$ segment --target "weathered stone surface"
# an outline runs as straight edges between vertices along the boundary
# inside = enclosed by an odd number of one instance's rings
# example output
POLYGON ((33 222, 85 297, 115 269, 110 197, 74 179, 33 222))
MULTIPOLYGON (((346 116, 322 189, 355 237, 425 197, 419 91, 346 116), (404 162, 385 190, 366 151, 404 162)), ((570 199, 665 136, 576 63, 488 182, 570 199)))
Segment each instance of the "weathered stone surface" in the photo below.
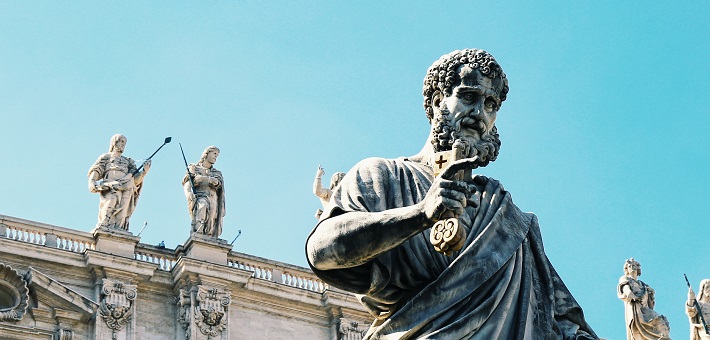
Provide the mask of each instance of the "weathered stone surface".
POLYGON ((429 137, 422 151, 415 156, 395 159, 370 158, 358 163, 342 180, 335 190, 318 224, 308 238, 306 246, 308 260, 317 275, 333 286, 356 293, 375 319, 365 338, 510 339, 597 338, 586 322, 578 305, 544 254, 538 223, 534 215, 520 211, 512 202, 510 194, 495 180, 471 175, 471 170, 486 165, 497 158, 500 142, 495 124, 497 113, 508 92, 507 78, 494 58, 485 51, 472 49, 453 52, 442 57, 429 68, 423 88, 425 111, 432 125, 429 137), (437 235, 433 238, 440 253, 430 241, 430 230, 436 222, 449 218, 458 222, 463 232, 457 239, 453 229, 441 229, 443 244, 437 235), (438 153, 451 153, 455 148, 457 155, 444 164, 438 153), (461 251, 456 249, 462 239, 461 251))

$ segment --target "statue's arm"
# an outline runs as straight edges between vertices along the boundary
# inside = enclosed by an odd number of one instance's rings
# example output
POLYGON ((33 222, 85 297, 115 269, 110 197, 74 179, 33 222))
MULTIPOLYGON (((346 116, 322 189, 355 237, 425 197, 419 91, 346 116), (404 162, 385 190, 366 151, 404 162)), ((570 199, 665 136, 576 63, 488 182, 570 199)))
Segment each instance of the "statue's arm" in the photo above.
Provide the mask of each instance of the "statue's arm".
POLYGON ((320 270, 327 270, 353 267, 364 264, 401 244, 413 236, 431 227, 445 211, 453 211, 457 216, 463 214, 467 200, 475 189, 475 185, 460 181, 448 180, 446 175, 435 179, 422 201, 414 205, 377 212, 352 211, 322 220, 307 240, 306 248, 308 260, 313 267, 320 270))
POLYGON ((313 185, 313 192, 316 196, 325 200, 329 199, 332 193, 329 189, 323 187, 322 184, 322 176, 324 172, 321 167, 319 167, 313 185))
POLYGON ((434 223, 425 216, 421 205, 417 204, 413 206, 388 210, 381 212, 349 212, 323 220, 309 237, 306 245, 308 261, 316 268, 320 270, 325 270, 354 267, 366 263, 397 246, 418 233, 430 227, 434 223))
POLYGON ((136 185, 140 185, 143 181, 145 176, 149 170, 151 165, 151 160, 147 160, 143 165, 143 169, 141 171, 137 171, 137 168, 134 160, 129 158, 129 173, 133 173, 134 179, 136 185))
POLYGON ((622 300, 626 302, 629 302, 637 300, 638 298, 633 292, 628 281, 623 281, 622 277, 622 282, 618 285, 620 286, 618 290, 619 291, 619 295, 618 297, 622 300))
POLYGON ((88 186, 90 192, 95 193, 100 191, 96 182, 101 179, 103 171, 107 162, 108 162, 109 156, 108 154, 102 154, 92 166, 89 170, 88 175, 88 186))
POLYGON ((646 286, 648 293, 648 307, 652 309, 656 308, 655 307, 655 290, 653 290, 650 286, 646 286))

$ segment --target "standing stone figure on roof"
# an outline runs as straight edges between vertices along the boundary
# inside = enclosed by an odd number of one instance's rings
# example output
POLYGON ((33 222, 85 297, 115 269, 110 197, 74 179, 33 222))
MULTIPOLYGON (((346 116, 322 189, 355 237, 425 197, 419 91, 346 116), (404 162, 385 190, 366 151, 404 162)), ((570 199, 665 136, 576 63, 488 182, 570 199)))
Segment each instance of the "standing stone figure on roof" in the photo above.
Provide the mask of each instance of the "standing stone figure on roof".
POLYGON ((500 142, 495 124, 497 113, 508 92, 508 81, 500 66, 488 52, 477 49, 465 49, 444 55, 430 67, 424 81, 424 107, 432 128, 421 152, 414 156, 393 159, 371 158, 363 160, 350 170, 334 191, 322 217, 306 241, 306 255, 310 266, 319 277, 332 286, 355 293, 375 319, 364 339, 598 339, 585 320, 581 309, 545 255, 537 219, 533 214, 523 212, 512 202, 511 195, 494 179, 471 174, 472 169, 485 166, 497 158, 500 142))
MULTIPOLYGON (((321 201, 324 208, 330 200, 333 191, 345 175, 345 173, 341 172, 337 172, 332 175, 330 182, 330 187, 326 188, 322 186, 322 177, 325 172, 323 168, 319 165, 315 178, 313 186, 313 192, 321 201)), ((318 209, 316 213, 316 218, 319 219, 323 211, 322 209, 318 209)))
MULTIPOLYGON (((705 330, 702 324, 700 316, 696 308, 693 300, 696 298, 694 291, 690 287, 688 294, 688 300, 686 303, 686 314, 688 315, 690 324, 690 340, 710 340, 710 335, 705 330)), ((710 279, 705 279, 701 281, 698 295, 697 295, 697 301, 699 305, 706 323, 710 322, 710 279)))
POLYGON ((624 275, 619 279, 619 283, 617 287, 617 295, 624 302, 625 308, 625 315, 627 336, 627 340, 665 340, 669 339, 670 330, 669 323, 665 316, 661 315, 654 311, 655 303, 655 291, 649 286, 638 278, 641 274, 641 265, 635 259, 631 258, 625 261, 624 270, 624 275))
POLYGON ((192 221, 192 232, 195 232, 217 238, 221 235, 223 226, 223 219, 226 214, 224 184, 222 173, 213 167, 216 161, 220 151, 216 146, 209 146, 204 150, 198 164, 191 163, 188 167, 188 171, 182 181, 184 191, 188 201, 188 208, 192 221))
POLYGON ((133 159, 123 156, 127 140, 122 134, 117 134, 111 137, 109 153, 103 153, 88 171, 88 184, 90 192, 100 194, 100 201, 97 228, 113 228, 128 231, 129 227, 129 220, 136 207, 141 190, 144 178, 151 166, 151 160, 146 161, 143 165, 143 170, 139 171, 133 159))

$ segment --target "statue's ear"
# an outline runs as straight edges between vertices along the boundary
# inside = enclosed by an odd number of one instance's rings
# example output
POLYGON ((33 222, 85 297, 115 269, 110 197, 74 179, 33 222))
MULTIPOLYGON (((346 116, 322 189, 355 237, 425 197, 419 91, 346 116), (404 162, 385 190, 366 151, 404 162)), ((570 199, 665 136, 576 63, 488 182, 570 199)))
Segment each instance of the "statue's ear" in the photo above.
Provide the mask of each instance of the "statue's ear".
POLYGON ((438 108, 440 105, 440 103, 443 98, 443 94, 441 91, 437 90, 432 95, 432 107, 434 108, 438 108))

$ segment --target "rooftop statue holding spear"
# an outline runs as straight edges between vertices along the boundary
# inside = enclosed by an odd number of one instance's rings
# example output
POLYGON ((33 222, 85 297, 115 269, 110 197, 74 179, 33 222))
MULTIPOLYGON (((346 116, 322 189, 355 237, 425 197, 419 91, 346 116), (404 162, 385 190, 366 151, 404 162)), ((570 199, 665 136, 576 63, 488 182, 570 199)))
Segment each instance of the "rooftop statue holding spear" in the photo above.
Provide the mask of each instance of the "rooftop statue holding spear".
POLYGON ((185 194, 188 201, 188 210, 190 214, 192 222, 192 233, 198 233, 217 238, 221 235, 223 226, 223 218, 226 214, 224 184, 222 173, 213 166, 217 160, 220 150, 214 146, 209 146, 204 150, 200 159, 197 163, 188 164, 183 151, 182 153, 187 172, 182 181, 185 194))
POLYGON ((690 340, 710 340, 710 328, 707 323, 708 317, 710 317, 710 279, 705 279, 701 281, 697 299, 685 273, 684 276, 689 289, 688 294, 688 300, 686 303, 686 314, 688 315, 690 323, 690 340))
POLYGON ((134 160, 122 155, 127 141, 125 135, 117 134, 111 137, 109 152, 101 155, 88 171, 88 184, 90 192, 100 194, 100 203, 97 228, 113 228, 128 231, 130 217, 134 211, 141 191, 144 178, 151 166, 151 159, 164 145, 170 142, 171 137, 165 138, 164 143, 141 165, 137 168, 134 160))

